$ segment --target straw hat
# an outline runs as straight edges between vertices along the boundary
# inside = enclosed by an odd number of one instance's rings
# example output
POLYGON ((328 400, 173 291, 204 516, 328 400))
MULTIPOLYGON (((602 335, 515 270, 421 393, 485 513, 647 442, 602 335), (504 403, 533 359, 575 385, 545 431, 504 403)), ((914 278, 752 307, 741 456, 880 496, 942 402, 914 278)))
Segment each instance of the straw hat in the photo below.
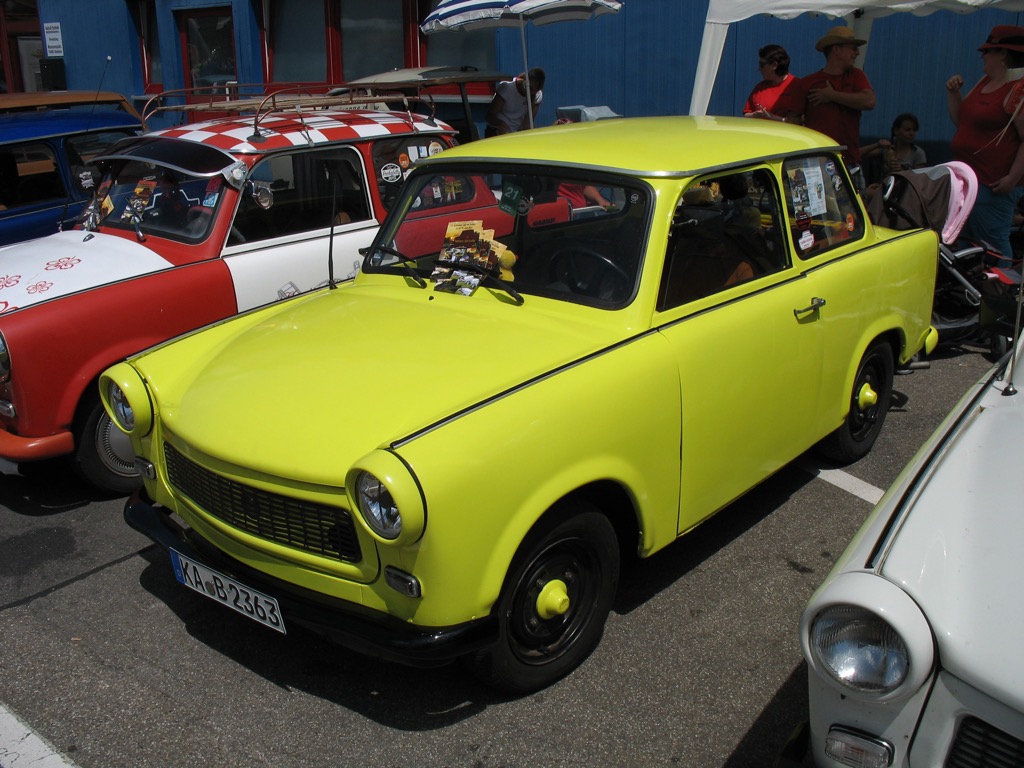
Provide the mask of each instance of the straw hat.
POLYGON ((866 40, 856 38, 853 31, 850 27, 842 26, 831 28, 828 33, 817 42, 815 47, 817 51, 824 51, 827 47, 835 45, 853 45, 860 46, 866 44, 866 40))
POLYGON ((1010 50, 1018 52, 1024 52, 1024 28, 1019 26, 1003 25, 998 25, 993 28, 987 39, 978 49, 980 51, 996 48, 1010 50))

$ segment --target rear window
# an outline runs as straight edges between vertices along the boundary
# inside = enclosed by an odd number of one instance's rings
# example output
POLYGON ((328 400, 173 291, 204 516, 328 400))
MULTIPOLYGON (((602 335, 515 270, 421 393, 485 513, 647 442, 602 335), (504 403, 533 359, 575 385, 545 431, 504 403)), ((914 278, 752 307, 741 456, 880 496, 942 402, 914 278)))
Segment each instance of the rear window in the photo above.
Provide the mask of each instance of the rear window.
POLYGON ((848 242, 863 237, 865 225, 859 208, 854 199, 855 192, 841 164, 831 154, 789 159, 784 164, 785 197, 790 221, 790 232, 795 252, 803 259, 812 257, 848 242))

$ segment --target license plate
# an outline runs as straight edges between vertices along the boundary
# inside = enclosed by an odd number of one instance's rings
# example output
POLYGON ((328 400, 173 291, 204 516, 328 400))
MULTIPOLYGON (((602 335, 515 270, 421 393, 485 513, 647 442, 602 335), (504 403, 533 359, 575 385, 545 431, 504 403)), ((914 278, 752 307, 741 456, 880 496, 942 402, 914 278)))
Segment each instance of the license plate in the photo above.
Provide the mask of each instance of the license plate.
POLYGON ((279 607, 276 599, 245 586, 238 582, 203 565, 193 561, 172 549, 170 555, 176 579, 185 586, 231 608, 253 620, 281 633, 286 633, 279 607))

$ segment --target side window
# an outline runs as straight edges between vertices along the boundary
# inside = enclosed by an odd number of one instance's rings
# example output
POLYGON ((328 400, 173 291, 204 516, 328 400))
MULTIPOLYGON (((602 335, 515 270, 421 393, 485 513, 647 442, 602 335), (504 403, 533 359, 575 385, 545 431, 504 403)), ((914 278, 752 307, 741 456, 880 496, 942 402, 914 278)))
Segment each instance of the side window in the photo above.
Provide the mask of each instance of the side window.
POLYGON ((228 242, 232 245, 326 229, 332 225, 336 227, 371 219, 365 179, 358 153, 346 146, 326 150, 271 156, 254 167, 244 188, 228 242))
POLYGON ((7 146, 0 149, 0 204, 7 208, 25 206, 64 198, 66 194, 58 169, 54 154, 50 147, 42 143, 30 143, 21 145, 7 146))
MULTIPOLYGON (((436 136, 413 136, 393 139, 382 139, 374 142, 372 152, 373 168, 382 203, 386 211, 390 210, 397 199, 405 178, 419 159, 438 154, 448 145, 444 140, 436 136)), ((450 192, 443 190, 441 202, 452 196, 450 192)))
POLYGON ((790 221, 790 232, 795 252, 803 259, 812 257, 850 240, 863 237, 864 223, 859 209, 854 200, 854 191, 840 164, 831 155, 789 159, 784 164, 785 197, 790 221))
POLYGON ((699 179, 687 188, 677 206, 669 239, 659 296, 658 310, 663 311, 783 269, 790 264, 783 238, 784 220, 781 214, 778 188, 772 171, 760 168, 699 179))

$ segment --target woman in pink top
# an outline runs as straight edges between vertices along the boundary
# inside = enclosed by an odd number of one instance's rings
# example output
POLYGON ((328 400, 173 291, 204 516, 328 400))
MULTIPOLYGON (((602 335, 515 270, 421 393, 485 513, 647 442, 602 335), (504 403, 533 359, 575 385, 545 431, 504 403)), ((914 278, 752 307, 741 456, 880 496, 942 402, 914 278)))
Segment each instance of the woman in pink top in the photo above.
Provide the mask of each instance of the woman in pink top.
POLYGON ((977 174, 979 182, 978 197, 964 229, 966 236, 974 240, 986 240, 1008 258, 1013 258, 1009 237, 1014 209, 1024 190, 1019 186, 1024 175, 1024 111, 1020 107, 1024 83, 1013 70, 1024 66, 1024 27, 1000 25, 994 28, 981 48, 984 75, 965 97, 960 93, 965 80, 956 74, 946 82, 948 111, 957 128, 951 143, 953 158, 969 165, 977 174))

